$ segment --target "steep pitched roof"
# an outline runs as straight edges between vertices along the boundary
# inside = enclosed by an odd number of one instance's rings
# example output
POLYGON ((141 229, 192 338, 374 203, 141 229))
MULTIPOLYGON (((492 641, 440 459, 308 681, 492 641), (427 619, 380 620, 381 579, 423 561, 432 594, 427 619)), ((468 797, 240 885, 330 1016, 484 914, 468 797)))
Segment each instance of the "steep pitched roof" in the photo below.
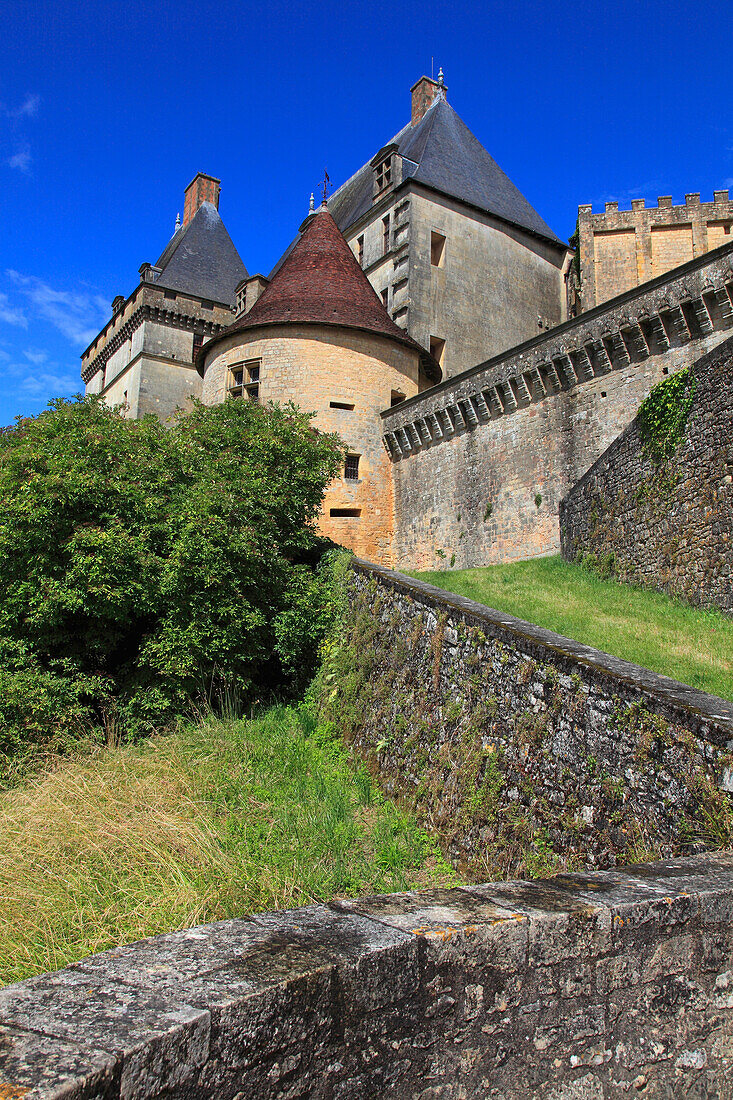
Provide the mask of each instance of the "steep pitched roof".
MULTIPOLYGON (((405 126, 392 140, 403 159, 403 178, 412 178, 430 188, 463 201, 557 243, 561 242, 446 101, 437 98, 417 124, 405 126)), ((340 229, 344 232, 372 207, 373 170, 368 162, 330 198, 330 208, 340 229)))
POLYGON ((382 335, 418 351, 428 376, 437 381, 441 376, 440 368, 430 355, 393 321, 363 272, 327 207, 323 206, 307 220, 303 231, 270 283, 250 310, 202 348, 197 361, 199 365, 214 343, 237 332, 270 325, 294 322, 339 326, 382 335))
POLYGON ((161 269, 155 285, 233 306, 235 302, 235 288, 242 279, 247 277, 247 271, 230 237, 216 208, 212 203, 203 202, 188 225, 181 227, 170 240, 155 266, 161 269))

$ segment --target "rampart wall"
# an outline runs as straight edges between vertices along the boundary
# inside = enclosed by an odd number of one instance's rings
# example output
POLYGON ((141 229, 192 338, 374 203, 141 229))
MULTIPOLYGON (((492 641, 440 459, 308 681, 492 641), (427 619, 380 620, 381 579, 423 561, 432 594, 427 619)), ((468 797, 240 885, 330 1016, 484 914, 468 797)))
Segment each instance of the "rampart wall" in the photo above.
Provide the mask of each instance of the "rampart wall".
POLYGON ((730 1098, 733 1049, 733 855, 718 854, 599 873, 375 897, 218 923, 139 942, 0 990, 0 1094, 4 1100, 291 1100, 383 1100, 465 1100, 479 1096, 505 1100, 605 1100, 630 1096, 730 1098))
POLYGON ((641 401, 658 381, 695 361, 729 335, 733 326, 733 245, 726 245, 622 296, 382 413, 385 445, 391 455, 395 492, 395 561, 403 568, 465 567, 556 552, 560 549, 558 510, 561 499, 634 417, 641 401))
POLYGON ((729 339, 691 368, 692 402, 677 449, 663 462, 652 458, 636 419, 611 445, 570 492, 559 508, 563 556, 570 560, 589 554, 622 581, 655 587, 699 605, 713 605, 733 613, 733 340, 729 339))
POLYGON ((327 654, 323 714, 335 721, 387 793, 402 800, 438 839, 450 859, 477 880, 592 865, 608 867, 644 858, 678 855, 703 846, 724 846, 733 840, 733 704, 467 599, 379 567, 356 562, 348 587, 350 606, 341 641, 327 654))

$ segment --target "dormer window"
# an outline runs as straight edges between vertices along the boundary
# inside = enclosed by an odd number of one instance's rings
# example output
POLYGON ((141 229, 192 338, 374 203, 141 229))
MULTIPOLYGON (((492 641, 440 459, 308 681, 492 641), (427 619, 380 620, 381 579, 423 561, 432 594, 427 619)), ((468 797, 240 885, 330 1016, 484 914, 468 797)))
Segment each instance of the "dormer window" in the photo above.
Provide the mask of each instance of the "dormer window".
POLYGON ((380 193, 388 189, 392 181, 392 157, 390 156, 376 166, 376 180, 377 192, 380 193))
POLYGON ((373 202, 377 201, 401 182, 401 169, 397 145, 392 143, 382 148, 375 156, 370 163, 373 171, 373 202))

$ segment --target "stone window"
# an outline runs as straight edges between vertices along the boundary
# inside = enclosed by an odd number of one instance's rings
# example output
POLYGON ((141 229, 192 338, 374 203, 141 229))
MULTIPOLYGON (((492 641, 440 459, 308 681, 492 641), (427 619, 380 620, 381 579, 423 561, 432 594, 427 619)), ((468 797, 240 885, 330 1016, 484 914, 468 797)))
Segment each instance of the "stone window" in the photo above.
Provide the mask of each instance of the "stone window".
POLYGON ((383 236, 383 253, 386 254, 390 251, 390 216, 386 215, 382 220, 383 236))
POLYGON ((435 231, 431 231, 431 266, 444 267, 445 244, 446 240, 445 236, 435 231))
POLYGON ((349 411, 353 411, 355 407, 353 403, 350 403, 338 401, 330 401, 330 408, 341 410, 349 411))
POLYGON ((375 172, 376 178, 377 193, 380 194, 389 188, 392 182, 392 157, 389 156, 376 166, 375 172))
POLYGON ((430 336, 430 352, 433 357, 442 368, 445 349, 445 340, 434 336, 430 336))
POLYGON ((198 353, 203 344, 203 335, 201 334, 194 333, 193 337, 192 356, 192 361, 195 362, 198 353))
POLYGON ((250 401, 259 402, 259 387, 261 359, 254 359, 234 364, 230 368, 230 381, 228 389, 229 395, 233 397, 247 397, 250 401))
POLYGON ((357 238, 357 254, 356 252, 358 264, 363 267, 364 261, 364 236, 362 235, 357 238))
POLYGON ((358 518, 361 514, 361 508, 330 508, 330 516, 336 518, 358 518))
POLYGON ((345 459, 344 474, 345 479, 352 480, 359 480, 359 460, 360 456, 356 454, 347 454, 345 459))
POLYGON ((388 288, 381 291, 381 300, 386 310, 388 307, 389 292, 388 288))

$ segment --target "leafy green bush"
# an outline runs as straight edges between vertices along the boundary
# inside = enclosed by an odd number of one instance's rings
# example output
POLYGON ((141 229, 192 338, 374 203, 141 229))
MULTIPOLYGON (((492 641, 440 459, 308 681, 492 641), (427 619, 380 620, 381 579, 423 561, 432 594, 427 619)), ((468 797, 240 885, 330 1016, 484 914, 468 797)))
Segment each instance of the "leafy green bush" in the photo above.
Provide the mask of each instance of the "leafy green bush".
POLYGON ((314 567, 327 545, 314 531, 325 487, 339 470, 344 449, 336 436, 319 434, 294 406, 261 406, 238 400, 208 409, 201 405, 166 429, 152 416, 134 422, 95 398, 56 401, 38 417, 20 420, 0 435, 0 647, 6 648, 0 709, 0 749, 8 754, 27 744, 54 744, 62 727, 110 718, 129 734, 147 731, 183 712, 198 694, 211 694, 213 684, 234 683, 243 700, 300 688, 310 676, 327 604, 325 574, 314 567))

